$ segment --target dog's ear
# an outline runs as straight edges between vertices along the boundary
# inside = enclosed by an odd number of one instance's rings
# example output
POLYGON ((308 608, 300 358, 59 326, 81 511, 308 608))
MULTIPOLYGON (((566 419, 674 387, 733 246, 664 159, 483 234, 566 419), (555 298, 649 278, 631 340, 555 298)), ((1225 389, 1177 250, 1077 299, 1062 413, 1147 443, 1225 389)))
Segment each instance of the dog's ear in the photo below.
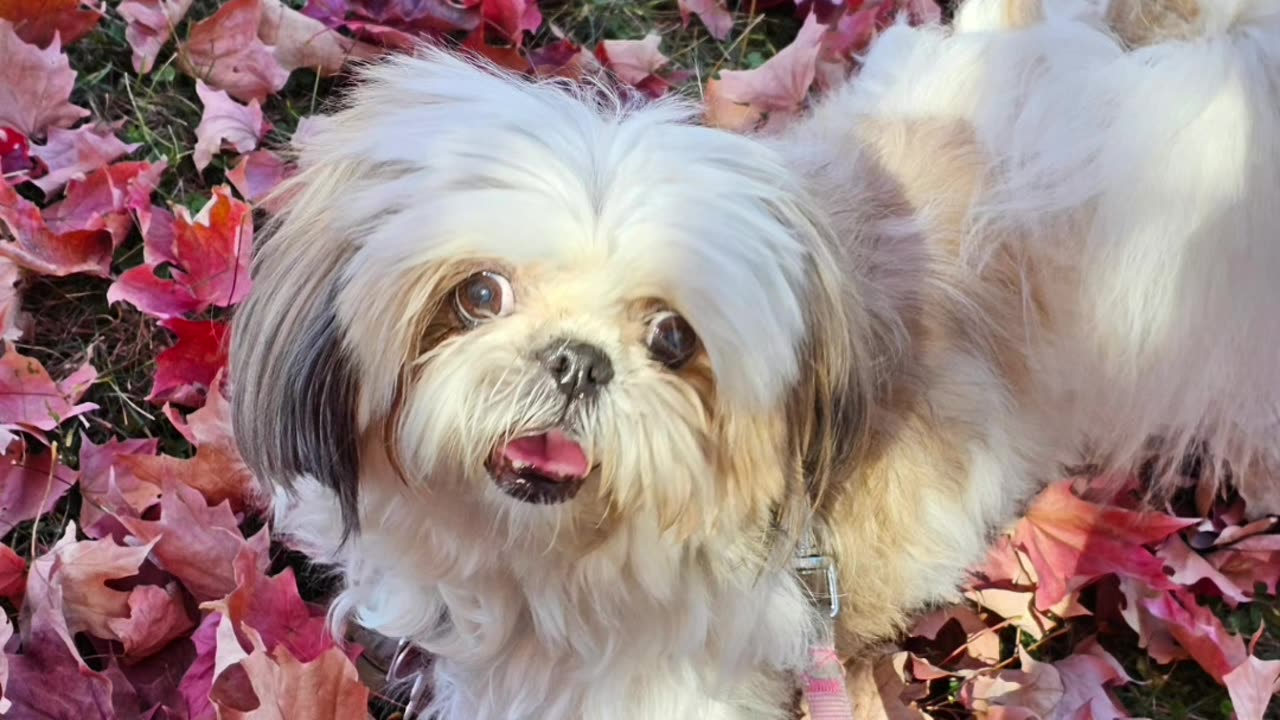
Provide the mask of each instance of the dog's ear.
POLYGON ((233 421, 236 438, 246 463, 263 481, 279 483, 288 490, 298 477, 310 476, 332 490, 340 503, 344 524, 344 538, 358 527, 359 428, 357 409, 359 387, 355 363, 348 353, 335 305, 349 248, 324 223, 329 210, 320 194, 302 185, 305 179, 291 185, 290 209, 269 227, 267 240, 255 259, 253 269, 254 288, 233 319, 231 363, 233 421))
POLYGON ((799 375, 787 399, 788 447, 798 481, 805 489, 810 509, 820 510, 827 487, 833 479, 849 476, 867 438, 869 417, 874 398, 874 361, 869 350, 876 334, 869 314, 833 253, 820 242, 809 256, 809 286, 805 303, 806 335, 800 348, 799 375))

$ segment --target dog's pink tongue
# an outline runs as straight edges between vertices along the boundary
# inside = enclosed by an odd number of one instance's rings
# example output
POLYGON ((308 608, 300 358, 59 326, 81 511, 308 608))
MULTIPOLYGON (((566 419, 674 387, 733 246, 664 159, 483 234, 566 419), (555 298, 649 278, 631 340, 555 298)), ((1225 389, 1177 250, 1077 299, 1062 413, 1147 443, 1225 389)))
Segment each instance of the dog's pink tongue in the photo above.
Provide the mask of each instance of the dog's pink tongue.
POLYGON ((519 438, 508 443, 502 450, 503 456, 515 467, 527 467, 550 479, 580 479, 586 476, 589 471, 587 458, 580 445, 558 431, 553 430, 545 434, 519 438))

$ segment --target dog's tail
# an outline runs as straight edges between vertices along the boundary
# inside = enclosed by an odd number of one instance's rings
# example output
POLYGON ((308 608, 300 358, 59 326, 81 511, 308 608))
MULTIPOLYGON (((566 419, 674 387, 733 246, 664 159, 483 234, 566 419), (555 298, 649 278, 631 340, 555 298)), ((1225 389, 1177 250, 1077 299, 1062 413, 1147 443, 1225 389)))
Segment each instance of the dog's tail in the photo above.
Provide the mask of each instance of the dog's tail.
POLYGON ((1063 11, 1079 0, 1047 0, 1040 23, 1019 33, 1039 48, 1017 91, 1022 101, 1016 114, 994 119, 992 143, 1006 148, 987 210, 996 221, 1019 224, 1049 279, 1073 314, 1050 318, 1041 362, 1051 378, 1064 378, 1080 431, 1103 457, 1118 465, 1140 460, 1156 437, 1166 458, 1207 448, 1221 471, 1223 461, 1258 511, 1280 512, 1280 173, 1280 0, 1116 0, 1092 5, 1098 13, 1063 11))

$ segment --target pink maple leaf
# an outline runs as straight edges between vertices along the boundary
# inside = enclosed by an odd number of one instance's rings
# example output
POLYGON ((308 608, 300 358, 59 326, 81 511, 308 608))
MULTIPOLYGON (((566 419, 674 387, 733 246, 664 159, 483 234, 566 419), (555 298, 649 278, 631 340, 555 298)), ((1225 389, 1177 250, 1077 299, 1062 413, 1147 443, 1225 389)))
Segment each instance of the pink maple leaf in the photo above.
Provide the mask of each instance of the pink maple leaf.
POLYGON ((723 41, 728 37, 733 25, 733 16, 723 0, 679 0, 679 7, 683 26, 688 27, 691 15, 696 15, 714 38, 723 41))
POLYGON ((15 442, 8 447, 0 458, 0 506, 0 536, 7 535, 19 524, 40 516, 48 515, 76 482, 77 473, 60 463, 53 465, 51 452, 32 452, 20 442, 15 442))
POLYGON ((226 174, 228 180, 246 202, 256 204, 267 198, 274 189, 289 176, 290 170, 285 161, 275 154, 266 150, 258 150, 242 156, 236 166, 226 174))
POLYGON ((1063 599, 1072 591, 1097 578, 1110 573, 1136 578, 1156 589, 1174 587, 1164 573, 1164 563, 1143 545, 1161 542, 1174 532, 1194 524, 1196 520, 1178 518, 1154 512, 1141 513, 1087 502, 1073 494, 1070 481, 1053 484, 1038 497, 1026 515, 1014 528, 1013 543, 1026 552, 1037 573, 1036 604, 1041 609, 1046 609, 1063 599))
POLYGON ((45 369, 37 360, 22 355, 10 344, 6 344, 5 354, 0 357, 0 428, 15 429, 30 432, 52 430, 66 420, 97 408, 93 403, 77 403, 96 378, 96 371, 87 363, 61 383, 54 382, 45 369))
POLYGON ((117 12, 127 22, 125 37, 132 50, 132 62, 135 72, 142 74, 150 72, 160 51, 172 33, 191 7, 193 0, 126 0, 118 5, 117 12))
POLYGON ((209 507, 199 490, 172 481, 163 488, 160 504, 160 519, 150 520, 122 515, 118 519, 135 537, 144 542, 156 541, 152 551, 154 560, 177 579, 200 601, 222 598, 238 587, 233 563, 243 548, 249 548, 256 562, 266 563, 266 532, 260 532, 250 540, 243 538, 228 502, 209 507))
POLYGON ((22 41, 9 21, 0 20, 0 58, 5 58, 0 68, 0 127, 13 127, 30 138, 41 136, 51 127, 69 127, 89 112, 69 102, 77 74, 70 67, 69 61, 56 41, 43 49, 22 41))
POLYGON ((38 187, 48 196, 55 192, 71 179, 82 179, 89 173, 105 166, 138 148, 139 144, 124 144, 107 128, 90 124, 71 130, 56 128, 50 129, 46 144, 33 147, 31 154, 42 162, 47 170, 47 174, 32 181, 38 187))
POLYGON ((256 148, 258 143, 270 128, 270 124, 265 120, 258 100, 251 100, 247 106, 234 102, 226 92, 212 89, 202 81, 197 80, 197 93, 204 107, 201 119, 196 131, 197 140, 193 156, 197 170, 202 171, 210 164, 213 156, 228 146, 238 153, 246 153, 256 148))

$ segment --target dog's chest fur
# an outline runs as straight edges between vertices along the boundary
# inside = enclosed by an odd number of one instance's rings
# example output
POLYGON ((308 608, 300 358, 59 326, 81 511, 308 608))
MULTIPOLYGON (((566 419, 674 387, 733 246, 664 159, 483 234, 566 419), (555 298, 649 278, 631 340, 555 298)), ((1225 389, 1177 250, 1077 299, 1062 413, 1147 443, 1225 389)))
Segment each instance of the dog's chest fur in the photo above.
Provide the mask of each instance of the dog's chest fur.
POLYGON ((359 624, 390 637, 407 637, 436 657, 432 678, 433 708, 449 718, 761 718, 791 718, 795 675, 805 661, 815 616, 810 601, 787 571, 760 575, 756 547, 704 547, 696 553, 663 537, 657 529, 633 525, 616 532, 594 550, 573 560, 555 548, 522 546, 518 541, 478 531, 492 522, 443 494, 415 493, 391 476, 366 480, 364 517, 379 518, 341 549, 334 548, 332 529, 340 516, 328 490, 303 482, 295 500, 280 502, 277 525, 312 555, 337 562, 348 584, 334 605, 335 617, 351 612, 359 624))

